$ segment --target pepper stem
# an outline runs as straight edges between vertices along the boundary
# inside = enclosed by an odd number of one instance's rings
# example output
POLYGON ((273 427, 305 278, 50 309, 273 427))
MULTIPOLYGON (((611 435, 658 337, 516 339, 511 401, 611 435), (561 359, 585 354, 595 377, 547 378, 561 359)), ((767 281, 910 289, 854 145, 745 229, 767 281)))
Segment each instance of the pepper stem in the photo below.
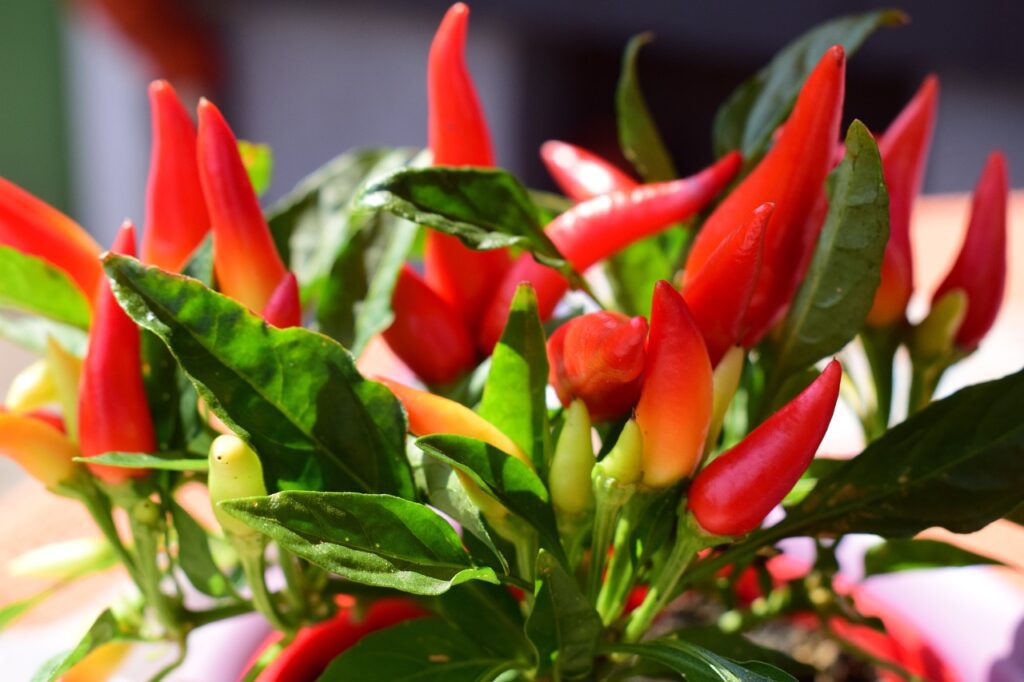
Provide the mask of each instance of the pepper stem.
POLYGON ((601 588, 608 547, 612 545, 622 508, 634 494, 635 485, 622 486, 614 479, 607 478, 600 475, 595 475, 594 488, 596 502, 591 545, 591 560, 588 574, 586 595, 591 604, 596 605, 601 588))
POLYGON ((674 596, 675 588, 686 569, 700 550, 707 546, 707 538, 696 526, 687 513, 680 521, 675 542, 670 553, 640 606, 629 615, 624 634, 623 641, 629 643, 636 642, 647 632, 658 613, 664 609, 674 596))
POLYGON ((252 602, 257 611, 267 618, 274 628, 289 635, 294 629, 286 624, 280 614, 272 596, 266 584, 265 573, 264 543, 261 539, 231 538, 238 554, 240 563, 252 593, 252 602))

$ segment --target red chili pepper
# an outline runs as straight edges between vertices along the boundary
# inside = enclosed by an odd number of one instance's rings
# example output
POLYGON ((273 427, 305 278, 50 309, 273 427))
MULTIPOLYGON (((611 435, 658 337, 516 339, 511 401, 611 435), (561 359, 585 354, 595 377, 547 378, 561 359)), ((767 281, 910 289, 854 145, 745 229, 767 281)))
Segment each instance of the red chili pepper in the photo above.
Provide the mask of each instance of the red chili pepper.
POLYGON ((931 75, 926 78, 918 91, 879 139, 879 149, 889 198, 890 230, 881 272, 882 277, 866 322, 872 326, 888 326, 902 319, 913 290, 913 264, 909 229, 913 203, 920 190, 931 139, 938 102, 939 84, 936 76, 931 75))
POLYGON ((645 346, 648 330, 647 321, 642 317, 629 318, 619 312, 601 311, 574 318, 552 333, 547 346, 550 367, 549 378, 563 404, 567 406, 575 398, 581 399, 586 405, 592 419, 599 422, 614 419, 631 410, 639 397, 645 360, 645 346))
POLYGON ((696 520, 706 532, 717 535, 736 536, 745 534, 757 528, 772 509, 782 501, 809 465, 828 428, 837 402, 842 371, 838 362, 833 360, 815 381, 766 420, 734 447, 714 460, 697 475, 689 491, 688 505, 696 520))
MULTIPOLYGON (((256 678, 257 682, 314 682, 336 657, 357 643, 367 635, 405 621, 429 615, 426 611, 409 599, 393 597, 379 600, 370 605, 359 618, 350 605, 341 609, 332 619, 301 629, 292 640, 256 678)), ((264 649, 281 640, 283 633, 275 632, 263 643, 246 670, 250 669, 264 649)))
POLYGON ((98 258, 101 248, 77 223, 56 209, 5 179, 0 178, 0 243, 30 255, 43 259, 64 271, 91 300, 102 273, 102 268, 98 258))
POLYGON ((149 85, 152 131, 152 147, 146 198, 146 216, 141 245, 142 259, 166 270, 179 271, 211 228, 201 185, 196 154, 196 128, 169 82, 159 79, 149 85))
POLYGON ((266 322, 278 328, 301 327, 301 304, 298 284, 294 274, 289 271, 275 289, 262 312, 262 316, 266 322))
POLYGON ((685 267, 688 273, 697 273, 708 260, 719 244, 760 205, 767 201, 775 202, 777 207, 766 228, 764 253, 760 275, 751 301, 748 315, 749 325, 744 342, 747 347, 754 346, 783 314, 805 273, 821 226, 821 221, 808 219, 821 197, 826 176, 831 168, 841 115, 844 88, 845 58, 842 46, 832 46, 824 55, 807 79, 796 101, 793 111, 774 145, 754 169, 717 207, 699 231, 685 267))
MULTIPOLYGON (((594 264, 638 240, 655 234, 675 223, 684 220, 703 208, 733 177, 740 165, 740 156, 733 152, 706 169, 690 177, 669 182, 641 185, 632 190, 599 196, 576 205, 551 222, 545 233, 577 272, 582 272, 594 264)), ((523 254, 515 263, 502 280, 489 305, 481 327, 479 341, 482 350, 489 352, 500 337, 512 298, 519 283, 526 281, 533 285, 537 295, 539 315, 545 320, 568 288, 568 281, 555 270, 536 262, 530 255, 523 254)))
POLYGON ((640 392, 645 359, 645 344, 648 331, 647 321, 642 317, 630 318, 618 312, 601 311, 574 318, 557 329, 548 340, 547 349, 550 367, 549 380, 554 387, 563 405, 567 407, 574 398, 579 398, 586 406, 591 418, 596 422, 612 420, 629 412, 636 403, 640 392))
POLYGON ((383 334, 384 339, 397 356, 404 362, 424 381, 430 384, 443 384, 453 381, 476 364, 476 352, 470 336, 457 312, 427 285, 410 266, 405 265, 399 274, 392 298, 394 321, 383 334))
POLYGON ((214 242, 214 267, 220 290, 255 311, 262 311, 287 271, 278 253, 254 191, 239 154, 237 140, 219 110, 209 100, 201 99, 198 107, 199 117, 197 154, 200 178, 209 213, 214 242))
MULTIPOLYGON (((457 3, 448 10, 437 31, 431 46, 428 62, 428 141, 435 165, 492 167, 494 161, 487 124, 465 61, 464 51, 470 9, 463 3, 457 3)), ((425 249, 425 279, 432 289, 461 315, 470 329, 475 328, 497 281, 510 266, 506 250, 474 251, 464 246, 456 238, 433 231, 428 231, 425 249)))
MULTIPOLYGON (((78 414, 79 442, 82 456, 91 457, 113 451, 140 453, 150 453, 156 450, 154 431, 142 377, 139 329, 121 308, 114 297, 108 281, 104 277, 97 290, 87 352, 82 367, 78 414)), ((89 465, 94 474, 107 482, 117 483, 145 475, 147 470, 99 465, 89 465)), ((135 233, 130 221, 122 225, 111 252, 135 256, 135 233)))
POLYGON ((606 160, 582 148, 559 141, 547 141, 541 147, 540 153, 549 173, 566 196, 575 201, 582 201, 615 191, 625 191, 637 187, 638 183, 606 160))
POLYGON ((774 203, 767 202, 754 210, 752 219, 735 229, 707 260, 702 268, 684 283, 683 294, 690 312, 702 333, 712 366, 716 366, 726 352, 738 344, 743 335, 749 305, 760 272, 763 253, 765 228, 774 211, 774 203))
POLYGON ((961 289, 967 297, 967 312, 955 338, 957 346, 965 350, 974 350, 993 325, 1003 299, 1006 277, 1006 243, 1008 192, 1009 181, 1005 157, 997 150, 989 155, 973 194, 970 220, 961 250, 953 266, 933 295, 932 305, 950 290, 961 289))
POLYGON ((636 411, 636 421, 643 437, 643 484, 652 488, 665 488, 692 474, 701 460, 712 412, 712 370, 702 336, 682 297, 668 282, 658 281, 654 290, 643 385, 636 411))

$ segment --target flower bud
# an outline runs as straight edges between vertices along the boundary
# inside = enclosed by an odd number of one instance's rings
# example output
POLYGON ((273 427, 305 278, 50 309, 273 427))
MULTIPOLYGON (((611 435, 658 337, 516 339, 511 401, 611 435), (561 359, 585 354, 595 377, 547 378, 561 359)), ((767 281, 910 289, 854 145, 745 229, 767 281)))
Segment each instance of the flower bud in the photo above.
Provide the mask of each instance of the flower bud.
POLYGON ((591 431, 591 422, 585 405, 580 400, 574 400, 565 412, 565 420, 554 451, 549 474, 549 488, 552 504, 557 513, 570 516, 582 514, 593 508, 594 499, 591 481, 591 473, 595 460, 591 431))
POLYGON ((211 444, 209 454, 208 486, 211 503, 215 516, 226 534, 238 536, 254 535, 257 531, 220 509, 218 503, 222 501, 255 496, 265 496, 267 492, 263 478, 262 466, 257 454, 237 436, 233 434, 225 434, 217 437, 211 444))
POLYGON ((629 318, 618 312, 600 311, 574 318, 558 329, 551 337, 547 345, 550 368, 549 379, 564 406, 574 399, 582 399, 595 422, 609 421, 628 413, 636 403, 640 394, 645 357, 644 347, 648 329, 646 320, 641 317, 629 318))
POLYGON ((643 476, 643 442, 641 430, 634 419, 626 422, 613 448, 595 466, 595 478, 600 477, 613 482, 621 486, 630 486, 639 483, 643 476))

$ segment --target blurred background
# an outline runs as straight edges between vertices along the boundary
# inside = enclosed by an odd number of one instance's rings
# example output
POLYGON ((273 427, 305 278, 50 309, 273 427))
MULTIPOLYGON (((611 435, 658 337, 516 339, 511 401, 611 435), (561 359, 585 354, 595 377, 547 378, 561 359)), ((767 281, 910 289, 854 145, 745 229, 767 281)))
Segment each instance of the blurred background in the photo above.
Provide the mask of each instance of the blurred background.
MULTIPOLYGON (((70 213, 106 244, 123 217, 141 219, 149 148, 147 82, 167 76, 191 105, 201 93, 220 104, 240 137, 271 144, 276 158, 274 181, 266 198, 272 201, 318 165, 349 147, 371 145, 422 145, 425 141, 425 61, 430 40, 449 0, 377 0, 372 3, 322 0, 2 0, 0 8, 0 173, 70 213)), ((542 140, 558 137, 616 157, 613 96, 622 48, 632 34, 653 29, 657 40, 640 54, 641 77, 651 108, 682 171, 695 170, 710 161, 710 124, 716 108, 738 83, 765 64, 777 49, 812 25, 836 15, 875 8, 875 3, 810 0, 801 1, 702 3, 661 0, 558 2, 535 0, 474 0, 468 49, 471 68, 493 131, 500 163, 534 186, 549 186, 536 153, 542 140)), ((900 3, 913 20, 907 27, 875 34, 850 63, 846 115, 863 119, 872 129, 883 129, 929 71, 938 72, 942 85, 940 110, 925 192, 969 191, 990 148, 1003 147, 1011 163, 1011 177, 1024 179, 1024 51, 1019 32, 1024 23, 1024 3, 984 0, 969 3, 923 0, 900 3)))

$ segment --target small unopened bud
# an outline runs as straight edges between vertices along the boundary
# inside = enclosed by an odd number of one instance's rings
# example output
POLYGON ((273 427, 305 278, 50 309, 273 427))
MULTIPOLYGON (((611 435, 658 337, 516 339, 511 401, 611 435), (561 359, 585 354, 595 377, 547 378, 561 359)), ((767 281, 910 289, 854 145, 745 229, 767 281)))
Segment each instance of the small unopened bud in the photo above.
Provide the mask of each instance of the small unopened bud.
POLYGON ((643 441, 641 432, 635 420, 628 420, 623 428, 614 446, 602 460, 595 466, 595 473, 622 486, 636 485, 643 478, 643 441))
POLYGON ((222 501, 255 496, 265 496, 267 492, 263 478, 262 466, 257 454, 237 436, 232 434, 226 434, 217 437, 210 446, 209 455, 208 487, 213 511, 222 528, 227 535, 244 536, 258 533, 244 523, 220 509, 218 503, 222 501))
POLYGON ((564 423, 553 455, 549 476, 549 487, 552 503, 557 513, 568 515, 582 514, 593 507, 594 499, 591 481, 591 474, 595 461, 591 432, 591 422, 586 407, 582 401, 574 400, 566 410, 564 423))

